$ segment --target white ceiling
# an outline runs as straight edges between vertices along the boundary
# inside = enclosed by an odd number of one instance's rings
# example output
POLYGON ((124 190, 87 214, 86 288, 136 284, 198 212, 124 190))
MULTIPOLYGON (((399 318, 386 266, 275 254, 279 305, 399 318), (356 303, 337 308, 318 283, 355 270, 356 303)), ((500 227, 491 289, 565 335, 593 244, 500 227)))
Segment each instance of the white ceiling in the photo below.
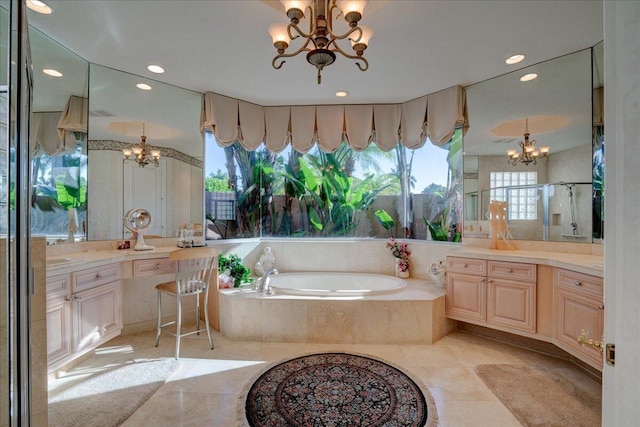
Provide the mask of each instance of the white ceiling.
MULTIPOLYGON (((335 63, 324 70, 322 85, 316 83, 316 69, 307 63, 303 54, 289 59, 279 71, 270 65, 276 52, 266 29, 271 23, 287 21, 279 1, 237 0, 170 1, 110 0, 47 0, 54 11, 50 16, 29 12, 29 23, 82 58, 67 51, 61 56, 59 46, 36 32, 31 35, 35 75, 34 111, 60 111, 70 94, 86 96, 86 79, 91 80, 90 111, 111 113, 112 117, 90 117, 90 139, 112 139, 135 143, 139 136, 119 134, 108 128, 112 122, 145 122, 150 144, 172 148, 194 157, 202 158, 202 141, 198 126, 200 94, 211 91, 264 105, 360 103, 394 103, 403 102, 456 85, 467 86, 471 127, 465 138, 466 153, 503 154, 506 148, 490 130, 501 122, 544 114, 557 114, 544 105, 587 104, 583 92, 578 99, 569 98, 566 92, 547 87, 544 61, 594 46, 603 38, 602 1, 549 1, 527 0, 470 1, 370 0, 361 23, 376 30, 365 55, 370 63, 369 71, 361 72, 352 61, 339 55, 335 63), (519 83, 500 89, 493 82, 502 81, 506 73, 528 69, 544 70, 524 94, 518 94, 519 83), (68 69, 63 80, 44 76, 39 69, 51 63, 54 69, 61 58, 68 69), (527 54, 523 63, 510 66, 503 61, 515 52, 527 54), (82 75, 82 59, 109 68, 96 67, 91 76, 82 75), (154 90, 147 92, 135 89, 137 79, 151 84, 154 90), (147 71, 148 64, 160 64, 167 71, 160 75, 147 71), (170 128, 171 138, 164 138, 153 129, 170 128), (337 89, 350 91, 348 98, 335 98, 337 89), (534 89, 545 84, 545 91, 534 89), (140 78, 116 70, 144 77, 140 78)), ((583 136, 569 137, 569 128, 558 135, 557 151, 583 136)), ((556 144, 548 138, 540 138, 540 145, 556 144)))
POLYGON ((278 3, 254 0, 164 1, 87 0, 83 1, 48 0, 54 12, 49 16, 29 12, 30 23, 88 61, 161 81, 202 93, 211 91, 264 105, 343 103, 391 103, 402 102, 455 85, 465 86, 551 58, 593 46, 603 38, 602 1, 508 1, 439 1, 371 0, 360 23, 373 27, 375 33, 365 54, 370 63, 369 71, 361 72, 352 61, 339 55, 335 63, 323 71, 323 83, 317 86, 315 69, 307 63, 303 55, 288 59, 282 69, 274 70, 270 64, 275 52, 266 28, 274 22, 287 22, 284 13, 276 10, 278 3), (507 66, 503 60, 514 52, 527 54, 525 61, 515 66, 507 66), (162 65, 167 71, 161 75, 151 74, 145 67, 153 63, 162 65), (340 89, 349 91, 351 96, 339 101, 333 94, 340 89))

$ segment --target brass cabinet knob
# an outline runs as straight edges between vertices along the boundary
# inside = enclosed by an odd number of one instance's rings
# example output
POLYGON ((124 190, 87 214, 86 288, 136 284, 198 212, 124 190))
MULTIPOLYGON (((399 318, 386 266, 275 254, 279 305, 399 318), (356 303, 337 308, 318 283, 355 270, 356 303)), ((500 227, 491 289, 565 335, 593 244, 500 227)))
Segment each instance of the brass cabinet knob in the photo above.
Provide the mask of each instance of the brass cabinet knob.
POLYGON ((602 310, 603 308, 604 310, 604 304, 598 304, 598 308, 602 310))
POLYGON ((574 284, 576 285, 574 286, 582 286, 582 283, 580 281, 576 281, 574 284))

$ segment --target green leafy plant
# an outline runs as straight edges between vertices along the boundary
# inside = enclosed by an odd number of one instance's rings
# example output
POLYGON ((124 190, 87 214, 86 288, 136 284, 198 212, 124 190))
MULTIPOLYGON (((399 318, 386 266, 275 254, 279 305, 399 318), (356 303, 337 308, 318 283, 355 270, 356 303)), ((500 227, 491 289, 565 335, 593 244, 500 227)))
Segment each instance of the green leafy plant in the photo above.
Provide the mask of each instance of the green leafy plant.
POLYGON ((389 234, 390 237, 392 237, 391 229, 395 226, 395 222, 392 218, 386 211, 382 209, 377 209, 374 214, 377 220, 383 228, 385 228, 389 234))
POLYGON ((456 227, 455 224, 450 226, 447 213, 447 209, 445 212, 438 217, 440 218, 436 221, 429 221, 423 216, 422 218, 425 224, 428 228, 434 241, 450 241, 456 242, 460 241, 461 236, 459 231, 455 231, 456 227), (450 231, 452 231, 451 238, 450 237, 450 231))
POLYGON ((244 266, 242 259, 238 255, 230 254, 226 256, 222 255, 219 258, 218 265, 219 271, 223 273, 228 271, 228 274, 234 279, 234 287, 239 287, 243 283, 250 283, 254 281, 250 276, 250 270, 244 266))

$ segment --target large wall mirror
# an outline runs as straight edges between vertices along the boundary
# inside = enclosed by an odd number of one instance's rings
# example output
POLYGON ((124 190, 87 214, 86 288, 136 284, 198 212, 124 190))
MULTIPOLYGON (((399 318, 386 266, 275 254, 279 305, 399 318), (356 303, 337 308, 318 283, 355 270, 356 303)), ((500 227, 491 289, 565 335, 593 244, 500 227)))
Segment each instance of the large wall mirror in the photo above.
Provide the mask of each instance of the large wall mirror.
POLYGON ((203 223, 203 161, 204 155, 203 138, 199 131, 201 94, 142 77, 90 63, 31 26, 30 34, 34 71, 34 93, 32 134, 33 170, 32 234, 46 236, 49 242, 70 242, 130 238, 130 232, 124 228, 122 218, 130 208, 144 208, 151 212, 154 225, 146 234, 170 238, 185 225, 203 223), (157 167, 153 161, 142 167, 134 160, 124 160, 123 149, 133 149, 141 143, 142 135, 150 146, 160 154, 157 167), (69 124, 61 124, 61 117, 73 118, 69 124), (137 88, 140 83, 146 84, 147 90, 137 88))
POLYGON ((504 200, 509 204, 509 227, 514 239, 574 242, 592 242, 592 202, 592 129, 592 49, 586 49, 466 87, 470 121, 469 130, 464 139, 464 195, 465 217, 464 237, 489 237, 490 228, 486 216, 490 200, 504 200), (508 156, 507 151, 512 150, 521 153, 520 141, 524 141, 527 130, 530 140, 536 140, 537 161, 526 163, 508 156), (536 74, 537 78, 521 82, 521 76, 536 74), (542 147, 549 147, 548 155, 540 151, 542 147))
POLYGON ((132 237, 123 226, 122 217, 127 211, 134 208, 145 208, 152 214, 153 227, 146 232, 147 236, 173 237, 185 224, 203 224, 203 159, 204 153, 203 138, 199 131, 201 94, 138 76, 97 65, 90 65, 89 116, 89 135, 88 240, 116 239, 132 237), (122 149, 135 150, 143 138, 160 156, 157 166, 152 161, 142 167, 131 155, 131 160, 125 160, 122 149))
POLYGON ((33 70, 33 91, 32 118, 30 128, 30 143, 32 154, 31 170, 32 194, 31 226, 33 235, 44 235, 53 239, 67 240, 71 217, 75 228, 74 235, 80 235, 86 224, 87 202, 86 198, 87 180, 87 130, 88 62, 30 25, 29 32, 33 70))

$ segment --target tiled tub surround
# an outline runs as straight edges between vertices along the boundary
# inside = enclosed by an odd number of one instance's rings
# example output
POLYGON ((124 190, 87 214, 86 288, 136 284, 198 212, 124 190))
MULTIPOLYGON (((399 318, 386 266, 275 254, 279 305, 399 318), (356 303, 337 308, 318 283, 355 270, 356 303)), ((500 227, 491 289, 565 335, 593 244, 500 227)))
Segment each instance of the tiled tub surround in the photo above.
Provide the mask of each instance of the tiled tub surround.
POLYGON ((406 288, 398 292, 375 296, 353 297, 322 297, 291 295, 262 296, 242 289, 224 289, 220 291, 220 315, 221 333, 234 340, 271 342, 323 343, 354 344, 432 344, 453 330, 454 323, 445 317, 445 292, 443 288, 419 279, 408 279, 406 288))

